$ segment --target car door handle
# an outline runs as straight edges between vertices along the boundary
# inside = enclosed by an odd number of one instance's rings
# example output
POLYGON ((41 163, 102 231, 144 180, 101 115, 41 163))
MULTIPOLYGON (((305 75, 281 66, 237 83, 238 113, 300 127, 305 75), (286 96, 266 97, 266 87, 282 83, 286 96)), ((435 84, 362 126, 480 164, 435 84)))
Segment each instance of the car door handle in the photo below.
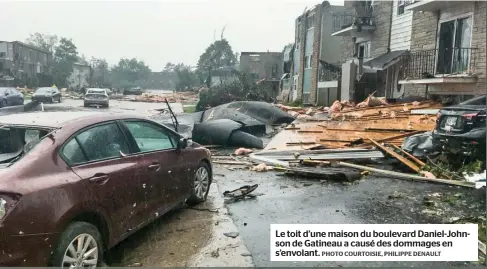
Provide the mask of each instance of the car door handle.
POLYGON ((147 167, 151 170, 158 171, 160 168, 160 164, 158 163, 154 163, 152 164, 147 167))
POLYGON ((89 179, 90 182, 94 183, 103 184, 107 182, 109 178, 108 175, 102 174, 96 174, 96 175, 90 178, 89 179))

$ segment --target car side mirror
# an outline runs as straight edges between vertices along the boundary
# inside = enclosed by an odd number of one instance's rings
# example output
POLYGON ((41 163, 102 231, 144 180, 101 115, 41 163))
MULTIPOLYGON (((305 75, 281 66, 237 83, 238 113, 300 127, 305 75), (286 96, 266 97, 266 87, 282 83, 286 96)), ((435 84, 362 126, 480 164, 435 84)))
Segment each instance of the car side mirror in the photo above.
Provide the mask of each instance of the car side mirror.
POLYGON ((188 144, 188 140, 185 138, 181 138, 178 142, 178 149, 183 149, 187 148, 188 144))
POLYGON ((5 95, 6 96, 8 96, 10 94, 6 92, 5 95))

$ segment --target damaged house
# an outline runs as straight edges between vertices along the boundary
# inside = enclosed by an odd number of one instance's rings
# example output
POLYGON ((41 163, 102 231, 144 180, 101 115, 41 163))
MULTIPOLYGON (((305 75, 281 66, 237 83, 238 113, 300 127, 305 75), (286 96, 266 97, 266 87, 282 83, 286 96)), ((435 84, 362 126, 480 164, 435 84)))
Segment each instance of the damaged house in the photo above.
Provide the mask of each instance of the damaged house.
POLYGON ((402 68, 397 89, 399 94, 423 96, 434 95, 448 98, 456 103, 466 100, 476 95, 485 94, 486 88, 486 24, 487 2, 483 1, 404 1, 404 11, 412 13, 411 54, 402 56, 401 62, 402 68))
POLYGON ((332 26, 333 14, 343 12, 344 6, 331 6, 327 0, 306 11, 297 18, 295 22, 295 44, 292 55, 291 80, 292 78, 290 98, 293 101, 301 101, 305 104, 331 105, 335 100, 340 98, 338 90, 338 83, 340 75, 340 37, 335 37, 330 34, 333 32, 332 26))
POLYGON ((247 73, 256 81, 260 83, 265 83, 269 85, 272 92, 272 96, 277 96, 279 89, 279 83, 283 73, 283 52, 241 52, 240 57, 240 61, 239 68, 241 72, 247 73))

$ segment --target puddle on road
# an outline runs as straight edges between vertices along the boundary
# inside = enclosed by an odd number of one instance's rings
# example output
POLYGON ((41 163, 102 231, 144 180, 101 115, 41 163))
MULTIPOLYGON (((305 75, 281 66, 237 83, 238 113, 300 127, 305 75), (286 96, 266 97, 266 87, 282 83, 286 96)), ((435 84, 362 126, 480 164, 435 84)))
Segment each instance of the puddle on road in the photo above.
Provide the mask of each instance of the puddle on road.
MULTIPOLYGON (((207 244, 211 237, 214 224, 212 218, 214 213, 206 210, 183 209, 169 213, 153 223, 132 235, 111 250, 106 253, 105 257, 107 265, 115 267, 125 267, 130 266, 135 267, 186 267, 192 256, 196 254, 207 244)), ((197 208, 211 208, 210 205, 202 204, 197 208)))

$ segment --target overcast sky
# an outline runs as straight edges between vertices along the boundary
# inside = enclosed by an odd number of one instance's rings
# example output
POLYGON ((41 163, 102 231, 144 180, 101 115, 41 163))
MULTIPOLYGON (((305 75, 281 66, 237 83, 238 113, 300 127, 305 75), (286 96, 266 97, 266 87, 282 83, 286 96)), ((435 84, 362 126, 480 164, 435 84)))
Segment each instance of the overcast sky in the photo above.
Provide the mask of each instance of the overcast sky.
MULTIPOLYGON (((220 36, 221 29, 226 26, 224 34, 235 52, 250 51, 281 51, 286 44, 293 42, 294 34, 294 19, 301 14, 306 7, 311 7, 321 2, 320 0, 170 0, 148 1, 27 1, 10 1, 0 0, 1 9, 0 24, 0 40, 9 41, 24 41, 31 33, 38 32, 72 38, 80 54, 106 59, 111 64, 115 64, 122 57, 130 58, 135 57, 146 62, 153 71, 161 71, 167 62, 177 63, 182 62, 189 65, 195 65, 199 57, 210 43, 220 36)), ((333 0, 330 4, 343 5, 343 0, 333 0)))

